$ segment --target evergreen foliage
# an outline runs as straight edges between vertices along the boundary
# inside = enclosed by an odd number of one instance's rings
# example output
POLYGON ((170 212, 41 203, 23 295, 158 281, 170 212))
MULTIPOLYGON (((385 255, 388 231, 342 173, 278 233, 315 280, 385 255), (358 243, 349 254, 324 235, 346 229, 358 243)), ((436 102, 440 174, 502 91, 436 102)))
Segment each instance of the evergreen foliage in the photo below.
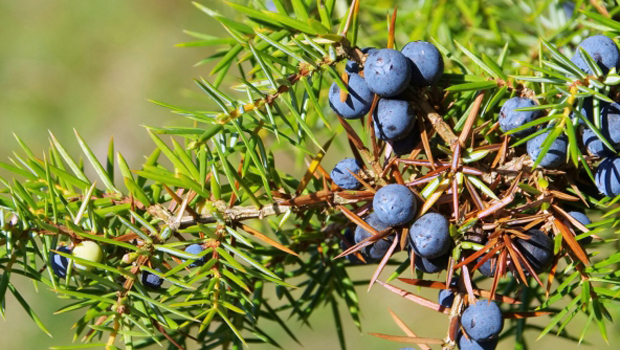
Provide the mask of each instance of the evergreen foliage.
POLYGON ((341 322, 352 322, 361 329, 358 294, 371 287, 384 288, 386 297, 403 297, 412 302, 411 311, 424 307, 446 314, 445 339, 419 337, 393 313, 405 336, 372 333, 379 337, 428 349, 433 344, 452 350, 463 336, 458 320, 468 305, 494 300, 501 308, 505 324, 499 339, 526 348, 523 332, 531 329, 582 342, 589 326, 596 326, 605 340, 618 293, 620 253, 615 248, 620 196, 612 197, 599 193, 594 176, 602 158, 588 153, 580 135, 586 127, 613 155, 618 152, 600 123, 601 107, 619 100, 617 67, 605 68, 578 43, 595 34, 612 38, 620 34, 620 6, 612 0, 576 1, 572 12, 563 1, 505 0, 474 1, 282 0, 238 0, 228 3, 235 15, 223 15, 209 8, 209 2, 195 3, 197 9, 218 21, 231 36, 223 38, 187 31, 194 40, 178 46, 215 48, 215 53, 198 64, 215 62, 209 76, 194 81, 212 103, 199 110, 152 101, 178 115, 180 127, 146 127, 155 147, 140 166, 129 165, 111 142, 106 157, 97 157, 76 130, 79 156, 50 133, 50 150, 32 150, 16 135, 20 151, 0 166, 16 175, 11 179, 0 178, 0 301, 10 291, 43 332, 50 333, 10 280, 15 275, 25 276, 73 302, 57 311, 81 314, 73 329, 85 347, 140 349, 155 343, 181 349, 194 342, 203 348, 240 348, 256 343, 279 344, 261 326, 263 320, 275 321, 294 340, 287 318, 305 324, 316 309, 331 307, 341 348, 347 347, 341 322), (332 82, 342 103, 349 97, 347 63, 363 76, 368 51, 360 48, 397 49, 414 40, 428 40, 443 56, 444 73, 434 86, 409 85, 398 97, 413 105, 416 115, 410 145, 393 146, 377 137, 372 124, 378 96, 360 120, 339 118, 329 106, 332 82), (367 223, 375 193, 388 184, 408 186, 417 200, 417 218, 432 211, 449 219, 449 253, 440 257, 445 276, 421 273, 407 224, 378 230, 367 223), (353 175, 361 185, 357 191, 340 189, 321 163, 332 152, 342 157, 354 157, 364 168, 353 175), (537 104, 515 110, 540 116, 503 133, 498 122, 501 106, 514 96, 532 99, 537 104), (519 250, 534 228, 553 242, 552 260, 543 269, 519 250), (450 308, 419 296, 411 285, 455 292, 450 308), (378 266, 369 280, 353 281, 347 271, 354 264, 375 262, 378 266), (566 151, 556 168, 545 168, 545 158, 557 140, 564 140, 566 151), (72 253, 82 240, 101 248, 95 257, 72 253), (578 316, 588 321, 580 335, 569 335, 564 327, 578 316), (473 282, 483 278, 477 271, 482 265, 493 283, 490 290, 478 289, 473 282), (369 235, 360 240, 343 239, 345 230, 357 227, 369 235), (289 174, 292 167, 281 158, 282 152, 305 168, 303 173, 289 174), (526 153, 527 141, 542 136, 534 159, 526 153), (586 225, 567 213, 584 210, 594 220, 586 225), (529 317, 544 317, 549 321, 544 329, 527 323, 529 317), (265 289, 273 287, 279 303, 265 297, 265 289), (222 86, 226 75, 237 78, 233 86, 222 86), (339 314, 338 304, 345 304, 349 318, 339 314), (366 254, 370 247, 382 246, 381 253, 366 254))

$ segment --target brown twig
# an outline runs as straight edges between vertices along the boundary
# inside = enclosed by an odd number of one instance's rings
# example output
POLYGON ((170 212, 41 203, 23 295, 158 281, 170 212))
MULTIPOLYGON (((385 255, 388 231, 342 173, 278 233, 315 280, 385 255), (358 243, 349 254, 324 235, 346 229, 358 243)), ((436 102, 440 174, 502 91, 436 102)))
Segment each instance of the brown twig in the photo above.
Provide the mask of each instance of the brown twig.
POLYGON ((455 144, 458 140, 458 137, 454 133, 451 127, 444 121, 442 117, 419 92, 414 95, 414 102, 420 107, 423 114, 431 123, 433 127, 444 141, 451 146, 455 144))

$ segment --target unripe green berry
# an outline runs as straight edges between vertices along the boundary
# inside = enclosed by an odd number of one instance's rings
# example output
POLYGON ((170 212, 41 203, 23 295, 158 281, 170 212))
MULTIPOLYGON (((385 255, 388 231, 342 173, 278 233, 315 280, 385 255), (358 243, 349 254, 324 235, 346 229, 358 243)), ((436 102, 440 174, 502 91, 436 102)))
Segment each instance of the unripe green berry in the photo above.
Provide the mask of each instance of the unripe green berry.
MULTIPOLYGON (((103 252, 100 246, 96 243, 92 241, 83 241, 74 247, 72 255, 79 258, 97 263, 101 262, 103 256, 103 252)), ((74 266, 78 269, 84 271, 88 271, 92 270, 92 266, 82 265, 74 261, 74 266)))

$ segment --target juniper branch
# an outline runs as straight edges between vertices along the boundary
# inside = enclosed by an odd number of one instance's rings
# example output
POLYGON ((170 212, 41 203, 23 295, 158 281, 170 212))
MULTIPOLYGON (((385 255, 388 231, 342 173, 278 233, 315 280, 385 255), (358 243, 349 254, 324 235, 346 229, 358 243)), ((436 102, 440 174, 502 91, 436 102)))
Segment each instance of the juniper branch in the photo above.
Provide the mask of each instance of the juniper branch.
POLYGON ((346 198, 336 193, 326 191, 322 191, 312 195, 307 195, 296 197, 308 199, 312 197, 317 199, 309 203, 293 199, 287 202, 289 203, 278 202, 265 205, 259 209, 254 206, 238 206, 228 207, 224 201, 215 201, 205 206, 203 210, 199 212, 200 216, 198 219, 190 215, 184 216, 176 216, 161 205, 150 206, 147 210, 151 214, 159 218, 167 224, 171 229, 176 230, 192 226, 199 223, 203 224, 216 223, 220 221, 229 222, 238 222, 253 219, 261 219, 271 216, 278 216, 292 210, 303 210, 313 208, 325 208, 337 205, 354 203, 358 201, 357 199, 346 198))
POLYGON ((280 85, 275 92, 267 95, 262 98, 256 100, 252 103, 244 105, 241 109, 235 109, 227 113, 222 113, 218 115, 216 121, 220 124, 226 124, 246 113, 257 109, 262 110, 268 105, 273 105, 280 96, 290 90, 292 86, 305 77, 311 77, 314 73, 322 68, 326 68, 334 65, 346 58, 354 60, 363 66, 367 56, 358 47, 351 47, 347 39, 343 37, 340 42, 333 43, 337 53, 335 59, 328 57, 324 57, 317 61, 312 65, 307 63, 301 62, 298 67, 298 71, 288 76, 287 79, 288 83, 280 85))

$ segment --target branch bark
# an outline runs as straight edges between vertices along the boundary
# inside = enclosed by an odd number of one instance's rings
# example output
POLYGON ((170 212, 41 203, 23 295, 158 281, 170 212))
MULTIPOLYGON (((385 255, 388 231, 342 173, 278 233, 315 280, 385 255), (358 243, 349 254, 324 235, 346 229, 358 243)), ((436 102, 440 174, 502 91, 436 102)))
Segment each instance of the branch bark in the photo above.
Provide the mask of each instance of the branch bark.
POLYGON ((431 123, 433 127, 444 141, 450 146, 454 145, 458 141, 458 137, 454 133, 450 126, 444 121, 442 117, 428 102, 419 92, 414 95, 415 103, 420 107, 424 113, 426 117, 431 123))
POLYGON ((215 223, 219 220, 223 220, 229 222, 238 222, 251 219, 262 219, 269 216, 276 216, 284 214, 292 210, 296 210, 321 207, 325 207, 358 202, 361 198, 346 197, 334 192, 322 191, 318 193, 309 195, 303 195, 287 201, 268 204, 259 209, 254 206, 234 206, 229 208, 223 201, 211 202, 212 206, 209 208, 205 207, 200 213, 200 217, 196 218, 190 215, 180 216, 176 216, 161 205, 155 205, 148 208, 148 212, 164 221, 173 231, 195 225, 199 223, 204 224, 215 223))

